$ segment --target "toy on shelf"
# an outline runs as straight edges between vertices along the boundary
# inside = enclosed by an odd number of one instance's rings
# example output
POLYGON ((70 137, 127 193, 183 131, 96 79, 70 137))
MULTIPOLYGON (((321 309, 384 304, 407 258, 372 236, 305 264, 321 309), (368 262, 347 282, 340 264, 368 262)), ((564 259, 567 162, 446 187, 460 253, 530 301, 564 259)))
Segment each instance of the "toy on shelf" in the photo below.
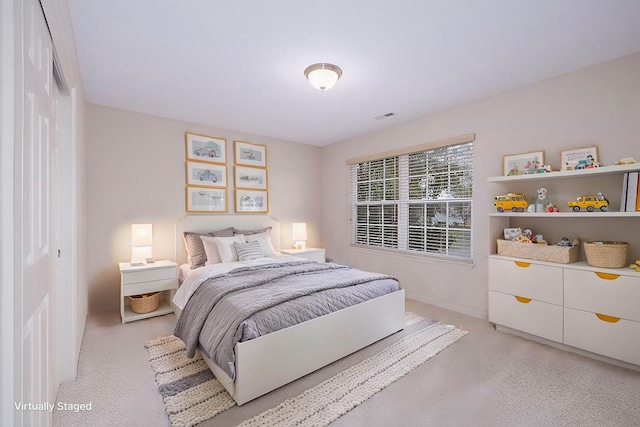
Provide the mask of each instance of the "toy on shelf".
POLYGON ((556 205, 552 203, 548 197, 546 188, 537 189, 538 197, 532 201, 532 202, 528 207, 527 211, 531 213, 535 213, 536 212, 541 213, 548 212, 546 213, 556 212, 560 212, 556 205))
POLYGON ((613 165, 618 166, 618 165, 633 164, 637 163, 638 162, 634 159, 630 157, 628 157, 619 160, 613 163, 613 165))
POLYGON ((585 157, 587 158, 574 161, 566 162, 564 167, 566 171, 577 170, 581 170, 594 168, 604 166, 600 163, 595 161, 594 157, 590 154, 585 157))
POLYGON ((534 243, 546 245, 547 243, 543 238, 542 234, 534 234, 531 229, 526 229, 522 230, 519 228, 505 228, 504 231, 504 240, 509 241, 521 243, 534 243))
POLYGON ((507 210, 514 212, 524 212, 527 208, 529 204, 521 193, 508 193, 502 195, 496 196, 494 204, 498 212, 503 212, 507 210))
POLYGON ((556 242, 556 246, 570 247, 574 246, 573 245, 567 237, 563 237, 557 244, 556 242))
POLYGON ((634 263, 636 264, 632 264, 628 267, 634 269, 638 272, 640 272, 640 260, 638 260, 634 263))
POLYGON ((580 196, 574 201, 569 201, 567 206, 573 209, 576 213, 582 209, 586 209, 588 212, 592 212, 596 209, 606 212, 609 204, 608 200, 604 197, 602 193, 597 193, 597 195, 580 196))

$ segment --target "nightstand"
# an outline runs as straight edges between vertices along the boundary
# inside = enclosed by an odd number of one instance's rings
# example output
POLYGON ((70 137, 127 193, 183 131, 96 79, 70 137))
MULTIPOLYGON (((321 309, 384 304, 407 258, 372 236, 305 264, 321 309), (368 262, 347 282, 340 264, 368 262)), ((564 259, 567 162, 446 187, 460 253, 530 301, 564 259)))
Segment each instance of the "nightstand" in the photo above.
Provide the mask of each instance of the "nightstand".
POLYGON ((325 249, 319 248, 308 248, 304 249, 283 249, 279 251, 286 255, 302 257, 307 259, 313 261, 320 263, 325 263, 325 249))
POLYGON ((162 260, 140 266, 133 266, 129 263, 119 263, 121 278, 121 295, 120 307, 122 323, 166 314, 173 313, 173 308, 171 302, 174 295, 178 287, 177 272, 178 264, 172 261, 162 260), (161 291, 162 293, 158 308, 152 312, 140 314, 132 311, 130 307, 128 296, 148 293, 161 291))

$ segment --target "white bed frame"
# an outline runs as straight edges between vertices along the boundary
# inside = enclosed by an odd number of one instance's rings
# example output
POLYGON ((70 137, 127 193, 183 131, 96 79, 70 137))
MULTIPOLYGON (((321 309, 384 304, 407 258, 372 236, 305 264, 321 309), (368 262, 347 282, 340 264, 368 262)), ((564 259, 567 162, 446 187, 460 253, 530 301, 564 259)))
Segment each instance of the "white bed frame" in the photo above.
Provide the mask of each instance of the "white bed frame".
MULTIPOLYGON (((210 359, 203 355, 208 366, 237 403, 241 405, 369 345, 404 328, 405 306, 405 294, 402 290, 342 310, 319 317, 252 340, 237 343, 235 347, 236 360, 235 365, 236 375, 235 382, 210 359)), ((254 229, 272 226, 271 236, 274 247, 278 252, 280 245, 280 224, 266 215, 200 215, 186 217, 176 224, 176 261, 180 264, 186 262, 186 253, 182 236, 183 231, 199 232, 203 233, 232 226, 241 229, 254 229)), ((176 316, 180 316, 180 309, 174 305, 176 316)))

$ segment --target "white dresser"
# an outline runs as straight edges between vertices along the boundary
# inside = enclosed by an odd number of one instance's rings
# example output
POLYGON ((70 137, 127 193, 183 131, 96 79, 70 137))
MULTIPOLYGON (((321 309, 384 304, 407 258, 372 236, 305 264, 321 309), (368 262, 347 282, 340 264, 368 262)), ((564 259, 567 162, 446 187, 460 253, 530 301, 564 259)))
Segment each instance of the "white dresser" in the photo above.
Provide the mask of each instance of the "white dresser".
POLYGON ((585 263, 557 264, 525 260, 493 255, 489 257, 489 320, 494 323, 587 351, 640 366, 640 273, 628 268, 617 269, 595 268, 585 263))

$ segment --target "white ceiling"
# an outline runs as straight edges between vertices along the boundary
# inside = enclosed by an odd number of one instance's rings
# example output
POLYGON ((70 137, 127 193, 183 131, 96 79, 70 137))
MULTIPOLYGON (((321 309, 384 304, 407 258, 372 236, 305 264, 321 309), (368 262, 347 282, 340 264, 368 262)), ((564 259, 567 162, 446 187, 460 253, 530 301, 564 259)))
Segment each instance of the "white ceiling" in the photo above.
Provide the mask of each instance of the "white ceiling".
POLYGON ((332 0, 308 1, 282 0, 69 0, 86 100, 91 103, 320 146, 344 140, 507 91, 608 60, 640 51, 640 0, 332 0), (342 68, 343 75, 334 88, 323 93, 311 87, 302 72, 308 65, 318 62, 331 62, 342 68), (378 121, 373 117, 390 112, 398 115, 378 121))

